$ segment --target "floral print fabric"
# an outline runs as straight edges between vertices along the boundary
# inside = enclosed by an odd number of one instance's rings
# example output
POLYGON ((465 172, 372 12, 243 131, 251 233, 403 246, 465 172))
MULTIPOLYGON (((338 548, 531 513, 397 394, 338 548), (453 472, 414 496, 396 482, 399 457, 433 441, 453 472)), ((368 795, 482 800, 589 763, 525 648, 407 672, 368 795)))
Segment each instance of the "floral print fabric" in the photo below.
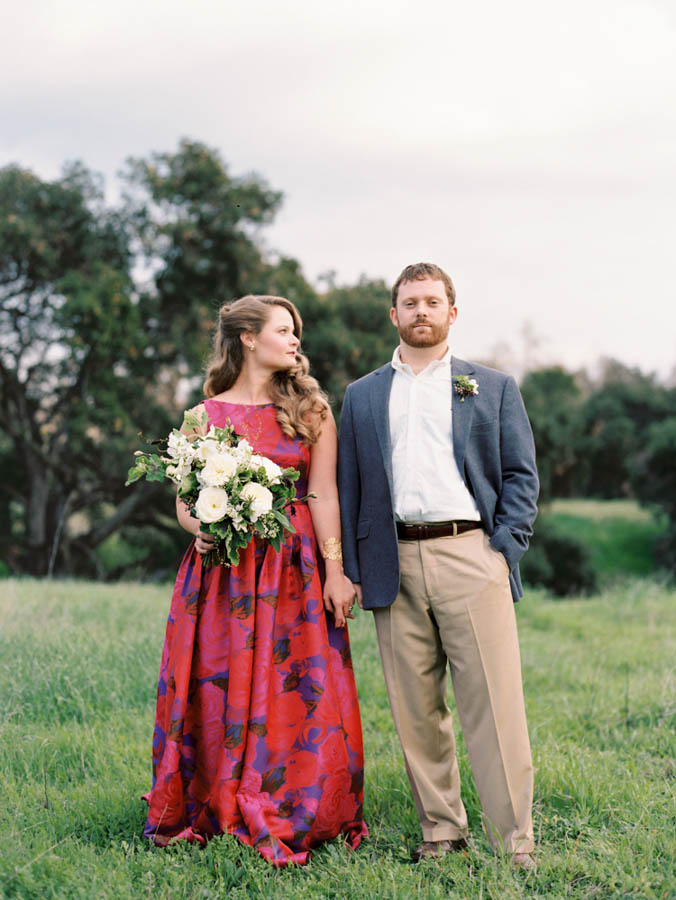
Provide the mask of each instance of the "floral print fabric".
MULTIPOLYGON (((311 848, 342 833, 354 848, 368 832, 362 818, 363 758, 361 727, 347 628, 337 629, 324 609, 316 543, 308 506, 298 501, 289 515, 297 533, 287 535, 279 554, 266 542, 256 539, 241 553, 238 566, 204 569, 192 542, 181 564, 172 596, 159 678, 153 748, 153 782, 144 834, 160 845, 179 838, 201 842, 216 834, 231 833, 255 848, 275 866, 307 862, 311 848)), ((297 496, 306 495, 310 456, 308 447, 284 436, 277 422, 275 406, 252 407, 206 400, 210 423, 223 427, 229 421, 257 450, 283 467, 298 467, 297 496)))

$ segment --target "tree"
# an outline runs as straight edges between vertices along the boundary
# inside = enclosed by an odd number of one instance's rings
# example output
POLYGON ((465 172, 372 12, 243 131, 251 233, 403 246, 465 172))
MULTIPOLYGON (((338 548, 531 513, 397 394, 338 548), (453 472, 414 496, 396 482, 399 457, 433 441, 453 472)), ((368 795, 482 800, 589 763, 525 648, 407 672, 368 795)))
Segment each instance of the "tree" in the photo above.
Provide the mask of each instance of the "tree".
POLYGON ((615 360, 606 360, 601 377, 586 401, 583 416, 583 437, 581 447, 585 457, 587 468, 585 491, 587 495, 608 498, 631 496, 633 475, 637 460, 643 448, 648 427, 669 415, 671 402, 669 390, 658 383, 654 375, 647 375, 635 368, 630 368, 615 360))
POLYGON ((667 515, 669 523, 667 535, 661 542, 658 551, 661 561, 675 572, 676 570, 676 390, 672 389, 671 393, 673 414, 659 422, 652 424, 647 431, 644 450, 639 455, 633 476, 633 483, 636 494, 642 502, 667 515))
POLYGON ((93 391, 102 382, 110 389, 111 381, 122 379, 114 368, 120 357, 120 348, 135 327, 126 236, 119 218, 103 209, 100 182, 80 164, 66 168, 62 178, 49 183, 14 165, 0 171, 0 386, 0 421, 9 440, 4 449, 4 463, 10 450, 14 460, 14 476, 3 492, 5 509, 11 497, 20 508, 21 547, 11 547, 6 517, 1 538, 11 563, 35 573, 46 572, 60 536, 64 519, 92 489, 90 474, 102 463, 96 405, 83 428, 82 421, 93 391))
POLYGON ((355 286, 333 286, 312 304, 308 304, 307 318, 312 323, 305 345, 311 360, 313 372, 339 409, 347 384, 386 362, 390 357, 397 338, 388 316, 390 305, 390 292, 383 280, 370 280, 363 276, 355 286))
POLYGON ((123 485, 139 428, 153 437, 162 436, 177 419, 181 404, 176 395, 180 380, 201 370, 217 305, 244 292, 245 283, 266 268, 256 240, 256 229, 273 215, 281 198, 257 178, 231 179, 219 155, 200 144, 183 141, 176 154, 155 154, 149 161, 131 160, 126 173, 127 195, 123 211, 105 208, 101 181, 81 164, 69 165, 62 177, 50 183, 14 165, 0 171, 0 423, 5 433, 0 445, 0 462, 11 476, 1 490, 0 547, 11 569, 39 574, 52 571, 95 573, 100 566, 97 548, 122 528, 138 537, 147 528, 172 532, 170 494, 161 491, 147 503, 152 485, 128 490, 123 485))
POLYGON ((573 496, 580 493, 583 460, 580 444, 583 424, 583 406, 584 398, 580 383, 580 377, 570 373, 558 366, 529 372, 521 382, 521 391, 533 430, 541 488, 540 493, 541 503, 556 497, 573 496))
POLYGON ((389 319, 390 291, 382 280, 370 280, 363 276, 354 286, 337 286, 332 277, 328 279, 328 290, 319 294, 308 283, 302 273, 300 265, 295 259, 283 257, 274 263, 262 263, 250 278, 249 288, 252 292, 271 293, 286 297, 298 306, 304 325, 302 348, 310 360, 311 372, 329 396, 336 410, 340 409, 344 392, 349 383, 386 362, 391 356, 396 334, 389 319))
POLYGON ((201 143, 183 139, 176 153, 154 153, 148 160, 130 159, 123 173, 127 216, 133 225, 135 244, 141 265, 151 275, 141 286, 144 325, 153 338, 149 350, 157 364, 171 366, 180 375, 191 374, 202 369, 218 307, 224 302, 252 292, 252 285, 267 268, 257 241, 258 229, 272 220, 281 202, 281 193, 272 190, 258 176, 232 178, 218 152, 201 143))

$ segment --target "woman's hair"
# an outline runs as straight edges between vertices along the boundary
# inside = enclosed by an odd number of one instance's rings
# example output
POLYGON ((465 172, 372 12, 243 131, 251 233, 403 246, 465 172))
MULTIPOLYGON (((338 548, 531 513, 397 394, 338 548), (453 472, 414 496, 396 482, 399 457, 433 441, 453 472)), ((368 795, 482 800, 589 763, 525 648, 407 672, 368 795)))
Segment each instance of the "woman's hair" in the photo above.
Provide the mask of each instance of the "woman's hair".
MULTIPOLYGON (((205 395, 209 398, 227 390, 235 383, 242 369, 244 349, 240 335, 246 332, 256 334, 261 332, 270 314, 270 307, 279 306, 287 310, 293 319, 295 336, 300 340, 302 336, 302 320, 294 304, 285 298, 266 295, 247 295, 232 303, 226 303, 220 308, 212 355, 207 366, 207 373, 203 388, 205 395)), ((317 381, 309 373, 309 360, 299 349, 296 354, 296 364, 290 368, 273 372, 269 394, 277 407, 277 420, 284 434, 291 438, 299 435, 307 445, 315 443, 319 436, 321 421, 326 417, 329 407, 325 394, 320 389, 317 381)))

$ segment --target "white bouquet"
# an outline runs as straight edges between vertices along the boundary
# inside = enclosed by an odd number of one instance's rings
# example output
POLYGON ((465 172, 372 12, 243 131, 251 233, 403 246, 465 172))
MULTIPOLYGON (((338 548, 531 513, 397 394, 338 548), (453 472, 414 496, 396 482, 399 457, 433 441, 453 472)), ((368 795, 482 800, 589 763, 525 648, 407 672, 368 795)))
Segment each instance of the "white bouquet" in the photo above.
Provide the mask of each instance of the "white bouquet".
POLYGON ((284 510, 296 497, 295 482, 300 473, 294 468, 283 469, 267 457, 256 454, 247 440, 239 436, 231 425, 224 428, 208 427, 208 414, 189 411, 184 416, 183 431, 174 429, 165 441, 151 442, 155 444, 166 444, 166 455, 136 451, 136 464, 128 470, 127 486, 144 477, 149 481, 161 481, 166 477, 178 485, 178 495, 201 524, 201 530, 215 536, 215 549, 204 556, 203 565, 208 566, 217 563, 227 566, 238 562, 239 550, 247 546, 255 534, 267 539, 279 553, 284 531, 295 532, 284 510))

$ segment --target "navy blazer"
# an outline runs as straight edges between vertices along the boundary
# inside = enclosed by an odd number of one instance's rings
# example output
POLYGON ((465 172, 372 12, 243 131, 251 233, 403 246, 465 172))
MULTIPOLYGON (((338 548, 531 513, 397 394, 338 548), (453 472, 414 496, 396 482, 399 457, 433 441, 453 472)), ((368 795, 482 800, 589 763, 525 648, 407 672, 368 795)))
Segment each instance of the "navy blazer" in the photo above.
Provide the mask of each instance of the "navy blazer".
MULTIPOLYGON (((483 526, 493 547, 504 555, 510 570, 510 585, 515 602, 523 595, 518 564, 528 545, 536 515, 539 486, 531 427, 515 379, 501 372, 452 357, 452 376, 471 375, 478 383, 478 393, 462 400, 452 389, 452 439, 456 464, 476 502, 483 526)), ((400 578, 398 547, 393 507, 392 460, 389 426, 389 399, 394 371, 390 362, 348 386, 341 413, 338 469, 344 566, 348 579, 362 585, 364 607, 369 609, 391 605, 397 596, 400 578)))

